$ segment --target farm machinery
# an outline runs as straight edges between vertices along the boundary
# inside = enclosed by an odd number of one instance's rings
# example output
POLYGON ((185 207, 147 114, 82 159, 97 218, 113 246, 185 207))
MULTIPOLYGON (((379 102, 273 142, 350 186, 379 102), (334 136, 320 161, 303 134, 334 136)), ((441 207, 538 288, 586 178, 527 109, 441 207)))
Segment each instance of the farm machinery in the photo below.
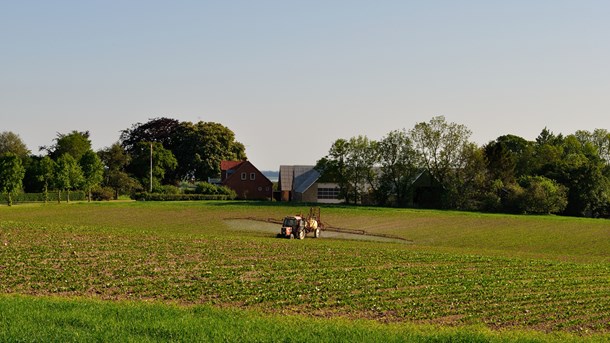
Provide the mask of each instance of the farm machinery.
POLYGON ((313 232, 314 238, 320 237, 321 232, 324 228, 324 226, 320 219, 320 207, 311 207, 307 216, 300 214, 293 216, 286 216, 283 221, 280 233, 279 232, 278 237, 304 239, 307 234, 313 232))

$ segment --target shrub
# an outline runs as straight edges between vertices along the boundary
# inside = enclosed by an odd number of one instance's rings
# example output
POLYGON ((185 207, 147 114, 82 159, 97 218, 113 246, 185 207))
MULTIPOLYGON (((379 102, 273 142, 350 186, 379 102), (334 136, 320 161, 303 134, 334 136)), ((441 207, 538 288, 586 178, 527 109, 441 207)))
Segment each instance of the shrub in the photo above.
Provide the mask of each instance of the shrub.
POLYGON ((180 188, 172 185, 164 185, 160 187, 160 189, 159 193, 166 194, 181 194, 182 192, 180 188))
POLYGON ((99 201, 108 201, 113 199, 115 195, 115 192, 112 188, 108 187, 97 187, 92 190, 92 200, 99 201))
POLYGON ((196 194, 205 194, 210 195, 219 194, 219 186, 214 185, 206 182, 201 182, 196 184, 195 191, 196 194))
POLYGON ((226 186, 219 186, 215 185, 205 182, 201 182, 196 184, 195 192, 196 194, 213 195, 225 195, 231 199, 235 199, 237 196, 236 192, 230 188, 226 186))
POLYGON ((523 178, 519 181, 524 190, 522 201, 525 211, 529 213, 536 213, 545 214, 558 213, 564 210, 567 205, 567 188, 548 178, 541 176, 528 176, 523 178))

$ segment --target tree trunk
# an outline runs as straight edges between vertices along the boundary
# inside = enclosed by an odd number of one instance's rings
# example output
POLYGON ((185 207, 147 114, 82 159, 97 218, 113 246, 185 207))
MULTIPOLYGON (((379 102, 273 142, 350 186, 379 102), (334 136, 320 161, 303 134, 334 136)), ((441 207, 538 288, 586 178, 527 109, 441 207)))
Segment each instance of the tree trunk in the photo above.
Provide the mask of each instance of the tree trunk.
POLYGON ((88 191, 88 202, 91 202, 92 192, 91 193, 91 188, 89 188, 88 191))
POLYGON ((7 200, 9 208, 11 205, 12 207, 12 202, 11 193, 9 192, 7 192, 7 200))
POLYGON ((67 189, 67 203, 71 202, 70 201, 70 191, 71 190, 67 189))

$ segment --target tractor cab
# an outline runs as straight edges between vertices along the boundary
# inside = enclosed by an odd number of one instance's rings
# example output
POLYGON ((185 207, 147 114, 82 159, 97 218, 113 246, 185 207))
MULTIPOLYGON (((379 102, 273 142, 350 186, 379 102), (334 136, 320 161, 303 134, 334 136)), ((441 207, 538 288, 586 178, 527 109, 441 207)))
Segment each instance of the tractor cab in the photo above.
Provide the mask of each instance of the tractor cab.
POLYGON ((280 237, 304 239, 308 233, 313 233, 314 238, 318 238, 324 226, 320 220, 320 207, 311 207, 309 213, 310 214, 306 217, 301 214, 293 216, 286 216, 283 221, 280 233, 276 236, 280 237))
POLYGON ((301 216, 286 216, 283 222, 281 231, 281 235, 285 237, 294 238, 297 231, 304 228, 304 221, 301 216))

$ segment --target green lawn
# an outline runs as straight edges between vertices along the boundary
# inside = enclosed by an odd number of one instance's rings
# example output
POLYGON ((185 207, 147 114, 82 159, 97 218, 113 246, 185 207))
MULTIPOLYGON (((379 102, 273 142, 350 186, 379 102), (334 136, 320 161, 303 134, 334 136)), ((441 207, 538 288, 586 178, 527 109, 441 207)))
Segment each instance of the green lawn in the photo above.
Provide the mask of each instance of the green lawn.
MULTIPOLYGON (((0 290, 4 294, 103 300, 91 303, 83 300, 64 300, 71 306, 109 306, 127 310, 144 302, 179 305, 166 309, 193 316, 192 307, 213 306, 203 308, 221 316, 245 309, 254 320, 252 337, 258 337, 279 316, 290 316, 291 320, 330 330, 364 321, 363 330, 372 330, 371 342, 376 337, 409 337, 411 333, 434 340, 436 331, 447 334, 441 341, 467 333, 486 339, 522 338, 559 339, 541 333, 550 332, 602 340, 610 338, 610 221, 589 219, 488 215, 469 213, 368 208, 326 207, 322 209, 323 220, 331 226, 364 230, 370 233, 395 235, 410 240, 411 244, 324 239, 282 240, 265 233, 229 230, 225 219, 243 218, 278 219, 308 208, 274 204, 227 202, 144 203, 85 203, 0 207, 0 290), (523 335, 522 330, 540 332, 523 335), (341 318, 338 322, 321 318, 341 318)), ((4 298, 0 302, 4 304, 16 301, 39 304, 30 298, 4 298)), ((4 324, 20 319, 2 315, 4 324)), ((338 330, 340 337, 354 337, 338 330)), ((283 340, 290 336, 267 336, 283 340)), ((167 319, 150 318, 165 324, 167 319)))

